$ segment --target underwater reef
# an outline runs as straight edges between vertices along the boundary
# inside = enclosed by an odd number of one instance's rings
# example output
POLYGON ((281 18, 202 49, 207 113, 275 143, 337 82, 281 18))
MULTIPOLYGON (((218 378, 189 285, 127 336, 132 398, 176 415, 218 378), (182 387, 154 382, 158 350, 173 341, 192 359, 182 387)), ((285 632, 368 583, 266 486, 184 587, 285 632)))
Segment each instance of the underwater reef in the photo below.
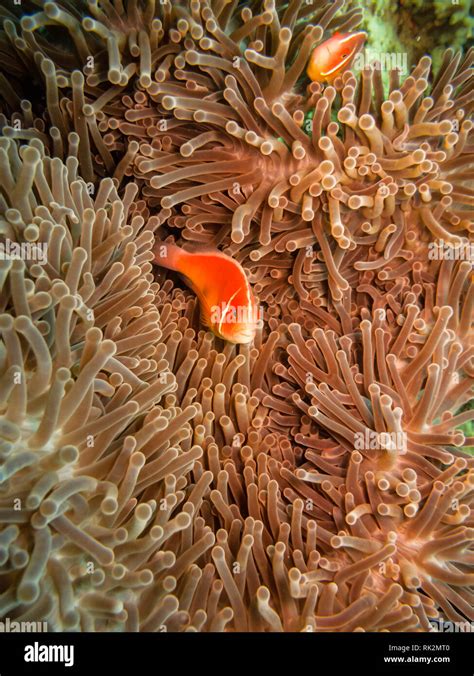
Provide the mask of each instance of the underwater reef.
POLYGON ((376 52, 407 52, 408 62, 410 66, 415 64, 418 59, 426 53, 432 58, 434 70, 438 71, 446 48, 460 50, 473 40, 474 17, 471 12, 472 3, 468 0, 399 0, 396 4, 382 0, 351 0, 351 6, 358 6, 365 10, 361 26, 367 31, 370 49, 376 52))
POLYGON ((227 632, 430 631, 433 621, 474 622, 474 466, 472 428, 474 286, 471 258, 453 255, 473 242, 474 160, 472 133, 474 50, 446 49, 436 69, 425 53, 405 76, 392 68, 385 79, 376 65, 341 73, 330 83, 310 82, 305 71, 313 48, 330 36, 368 26, 360 2, 305 0, 172 0, 24 0, 19 7, 3 2, 0 8, 0 242, 47 254, 45 258, 0 256, 0 618, 47 621, 50 631, 162 631, 227 632), (176 275, 153 265, 156 241, 221 250, 244 268, 264 317, 251 344, 232 344, 201 325, 197 297, 176 275))

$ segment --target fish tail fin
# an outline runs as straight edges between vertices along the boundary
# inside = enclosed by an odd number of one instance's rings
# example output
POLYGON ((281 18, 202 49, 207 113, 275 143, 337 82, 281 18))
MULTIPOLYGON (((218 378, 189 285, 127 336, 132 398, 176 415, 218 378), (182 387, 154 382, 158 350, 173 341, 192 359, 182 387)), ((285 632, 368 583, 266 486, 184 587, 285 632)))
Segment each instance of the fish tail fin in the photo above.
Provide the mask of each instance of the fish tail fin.
POLYGON ((181 272, 183 259, 186 253, 183 249, 173 244, 160 241, 157 241, 153 247, 154 259, 154 263, 170 270, 181 272))

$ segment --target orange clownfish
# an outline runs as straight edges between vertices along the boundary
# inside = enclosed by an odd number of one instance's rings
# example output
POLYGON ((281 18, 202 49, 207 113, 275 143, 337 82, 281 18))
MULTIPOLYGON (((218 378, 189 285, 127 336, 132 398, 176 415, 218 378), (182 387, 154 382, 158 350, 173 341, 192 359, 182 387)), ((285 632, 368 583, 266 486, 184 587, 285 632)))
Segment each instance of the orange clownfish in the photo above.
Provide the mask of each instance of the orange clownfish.
POLYGON ((155 255, 154 263, 182 274, 190 287, 196 294, 200 302, 201 322, 207 326, 219 337, 233 343, 248 343, 253 340, 258 323, 257 306, 249 283, 241 265, 231 257, 219 251, 190 252, 168 243, 156 242, 153 250, 155 255))
POLYGON ((361 32, 343 34, 337 33, 314 49, 309 60, 307 71, 308 76, 311 80, 319 82, 332 82, 336 77, 349 68, 352 61, 357 52, 362 48, 367 36, 366 32, 360 31, 361 32))

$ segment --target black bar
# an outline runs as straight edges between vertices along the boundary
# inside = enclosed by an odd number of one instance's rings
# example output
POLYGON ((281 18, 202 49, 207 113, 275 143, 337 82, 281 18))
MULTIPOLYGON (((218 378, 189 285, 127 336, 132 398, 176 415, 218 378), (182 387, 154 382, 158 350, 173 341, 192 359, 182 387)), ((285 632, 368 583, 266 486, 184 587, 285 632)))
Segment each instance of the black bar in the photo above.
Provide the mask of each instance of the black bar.
MULTIPOLYGON (((88 633, 12 633, 0 635, 0 676, 13 676, 33 674, 114 674, 163 674, 171 669, 180 676, 188 669, 193 673, 206 669, 211 673, 225 673, 236 668, 267 675, 289 670, 291 674, 335 676, 365 674, 369 676, 390 675, 421 675, 425 674, 467 676, 473 675, 472 657, 473 641, 470 633, 425 633, 421 634, 367 633, 361 633, 225 634, 163 633, 150 634, 88 633), (25 662, 27 646, 74 646, 73 665, 67 666, 61 662, 25 662)), ((39 648, 35 656, 40 656, 43 649, 39 648)))

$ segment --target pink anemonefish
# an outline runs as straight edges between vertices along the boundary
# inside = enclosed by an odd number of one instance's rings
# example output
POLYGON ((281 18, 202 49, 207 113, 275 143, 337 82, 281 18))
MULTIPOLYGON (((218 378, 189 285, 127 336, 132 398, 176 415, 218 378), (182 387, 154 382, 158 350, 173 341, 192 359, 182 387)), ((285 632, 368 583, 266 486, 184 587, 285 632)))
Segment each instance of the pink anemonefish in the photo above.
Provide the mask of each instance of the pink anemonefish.
POLYGON ((231 257, 219 251, 190 252, 170 243, 156 242, 153 249, 155 256, 154 262, 158 265, 182 274, 190 287, 196 294, 200 302, 201 318, 202 323, 209 327, 216 335, 231 343, 250 343, 254 338, 258 322, 257 307, 249 282, 241 265, 231 257))
POLYGON ((331 82, 339 75, 348 69, 356 53, 362 48, 367 36, 365 32, 361 31, 354 33, 336 33, 330 38, 316 47, 311 54, 307 68, 307 73, 309 78, 314 81, 321 82, 331 82))

